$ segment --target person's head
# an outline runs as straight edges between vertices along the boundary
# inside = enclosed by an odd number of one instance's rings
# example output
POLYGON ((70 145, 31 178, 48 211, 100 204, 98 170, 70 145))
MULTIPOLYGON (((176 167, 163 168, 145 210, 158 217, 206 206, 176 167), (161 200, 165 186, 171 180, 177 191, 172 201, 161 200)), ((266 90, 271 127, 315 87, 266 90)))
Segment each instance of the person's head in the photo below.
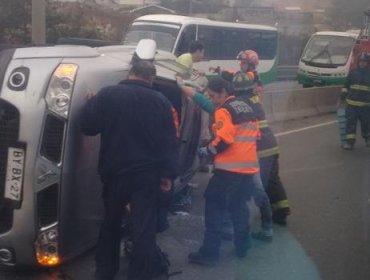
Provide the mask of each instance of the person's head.
POLYGON ((259 63, 259 59, 258 55, 255 51, 251 50, 244 50, 246 51, 241 51, 237 56, 237 60, 239 60, 240 70, 241 72, 245 72, 255 70, 257 66, 259 63))
POLYGON ((253 72, 250 72, 246 73, 240 72, 234 76, 232 83, 232 87, 234 92, 236 96, 245 95, 254 95, 255 91, 255 87, 256 85, 254 80, 254 76, 253 72))
POLYGON ((360 68, 366 68, 368 66, 370 59, 370 54, 366 53, 367 52, 362 52, 359 56, 358 60, 358 64, 360 68))
POLYGON ((128 79, 131 80, 139 80, 144 81, 152 85, 153 82, 156 75, 156 69, 154 65, 151 61, 139 60, 132 63, 132 66, 128 74, 128 79))
POLYGON ((210 80, 207 86, 206 90, 208 95, 212 101, 217 107, 222 105, 226 100, 228 97, 232 95, 232 92, 231 87, 229 82, 220 77, 216 77, 216 78, 210 80))
POLYGON ((198 62, 202 60, 204 56, 204 50, 205 52, 204 46, 201 42, 197 41, 192 41, 190 44, 189 48, 189 52, 192 56, 192 61, 194 62, 198 62))

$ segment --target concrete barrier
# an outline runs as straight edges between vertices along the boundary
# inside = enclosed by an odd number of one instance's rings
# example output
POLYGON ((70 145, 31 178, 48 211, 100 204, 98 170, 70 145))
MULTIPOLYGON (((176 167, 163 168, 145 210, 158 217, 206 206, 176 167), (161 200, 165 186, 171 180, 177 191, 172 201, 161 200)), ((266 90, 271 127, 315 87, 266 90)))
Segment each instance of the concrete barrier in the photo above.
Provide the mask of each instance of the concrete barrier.
POLYGON ((315 87, 313 88, 307 88, 276 90, 266 91, 263 96, 263 101, 267 118, 270 122, 290 120, 304 117, 308 117, 322 114, 331 113, 336 111, 336 104, 341 92, 340 87, 315 87))

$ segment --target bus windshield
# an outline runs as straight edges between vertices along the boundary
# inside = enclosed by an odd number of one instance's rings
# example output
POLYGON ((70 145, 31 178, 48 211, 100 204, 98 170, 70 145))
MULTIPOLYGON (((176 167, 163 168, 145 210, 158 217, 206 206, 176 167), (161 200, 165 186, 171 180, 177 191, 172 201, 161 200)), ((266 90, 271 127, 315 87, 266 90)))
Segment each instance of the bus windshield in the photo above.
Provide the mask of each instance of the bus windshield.
POLYGON ((301 60, 307 64, 321 65, 340 66, 344 66, 347 62, 355 40, 353 38, 340 36, 318 35, 310 40, 307 45, 302 55, 301 60))
POLYGON ((142 39, 152 39, 156 41, 158 49, 171 52, 172 50, 180 29, 180 26, 176 25, 168 24, 141 23, 140 23, 134 23, 127 34, 124 40, 123 45, 135 45, 142 39))

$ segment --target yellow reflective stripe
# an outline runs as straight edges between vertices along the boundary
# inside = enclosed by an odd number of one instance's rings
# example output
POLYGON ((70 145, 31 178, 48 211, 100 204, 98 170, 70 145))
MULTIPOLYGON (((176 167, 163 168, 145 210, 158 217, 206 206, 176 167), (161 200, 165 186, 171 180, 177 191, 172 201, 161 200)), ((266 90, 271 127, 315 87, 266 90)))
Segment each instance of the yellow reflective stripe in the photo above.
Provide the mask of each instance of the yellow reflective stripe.
POLYGON ((268 123, 267 120, 262 120, 260 121, 259 122, 260 128, 264 128, 268 127, 268 123))
POLYGON ((267 149, 258 151, 258 157, 261 158, 262 158, 278 154, 280 151, 279 147, 275 147, 273 148, 267 149))
POLYGON ((244 123, 242 124, 237 126, 238 128, 245 129, 249 129, 255 131, 257 130, 257 126, 251 123, 244 123))
POLYGON ((235 142, 252 142, 252 143, 256 141, 256 136, 238 136, 236 137, 235 138, 235 142))
POLYGON ((355 90, 370 91, 370 87, 368 86, 367 86, 356 84, 352 85, 351 84, 350 88, 355 90))
POLYGON ((282 200, 276 203, 272 204, 272 206, 274 210, 286 208, 289 208, 289 204, 288 200, 282 200))
POLYGON ((356 135, 354 134, 347 134, 346 137, 346 139, 355 139, 356 135))
POLYGON ((354 106, 370 106, 370 103, 363 102, 359 101, 355 101, 347 98, 346 100, 347 104, 354 106))
POLYGON ((260 100, 259 96, 256 95, 252 97, 251 96, 250 101, 251 101, 255 104, 260 102, 260 100))
POLYGON ((251 162, 247 161, 249 162, 241 162, 225 163, 215 162, 215 168, 220 169, 224 169, 228 170, 229 169, 246 168, 259 168, 259 166, 258 162, 251 162))

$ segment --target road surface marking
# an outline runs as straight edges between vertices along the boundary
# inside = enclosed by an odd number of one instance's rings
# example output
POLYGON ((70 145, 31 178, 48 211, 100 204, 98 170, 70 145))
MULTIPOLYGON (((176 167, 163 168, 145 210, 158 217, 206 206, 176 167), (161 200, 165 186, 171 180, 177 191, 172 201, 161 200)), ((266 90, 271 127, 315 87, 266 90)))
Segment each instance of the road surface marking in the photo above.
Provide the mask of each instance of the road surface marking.
POLYGON ((305 127, 293 130, 286 131, 284 132, 277 133, 274 135, 278 137, 281 136, 288 135, 294 133, 303 131, 308 130, 315 128, 331 125, 338 122, 337 120, 333 121, 332 121, 319 124, 305 127))

